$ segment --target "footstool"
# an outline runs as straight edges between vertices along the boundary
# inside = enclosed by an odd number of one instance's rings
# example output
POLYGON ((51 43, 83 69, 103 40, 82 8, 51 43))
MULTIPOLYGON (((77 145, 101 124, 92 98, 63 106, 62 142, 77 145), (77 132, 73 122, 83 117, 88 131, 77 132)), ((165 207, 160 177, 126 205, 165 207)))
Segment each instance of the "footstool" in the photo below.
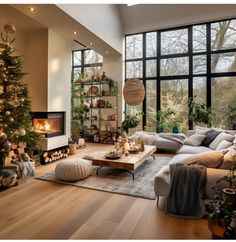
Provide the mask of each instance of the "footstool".
POLYGON ((75 181, 84 179, 90 175, 91 173, 92 167, 92 163, 91 161, 79 158, 71 158, 63 161, 58 164, 57 165, 55 169, 55 177, 60 180, 67 181, 75 181))

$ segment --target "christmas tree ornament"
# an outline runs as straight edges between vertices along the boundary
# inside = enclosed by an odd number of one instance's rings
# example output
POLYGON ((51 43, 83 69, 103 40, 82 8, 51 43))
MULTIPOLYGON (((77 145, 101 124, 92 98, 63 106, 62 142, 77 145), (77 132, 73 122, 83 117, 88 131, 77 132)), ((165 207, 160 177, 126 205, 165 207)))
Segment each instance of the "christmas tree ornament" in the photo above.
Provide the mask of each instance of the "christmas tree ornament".
POLYGON ((0 79, 5 79, 6 77, 5 73, 4 72, 0 72, 0 79))
POLYGON ((4 92, 3 88, 4 87, 0 86, 0 95, 4 92))
POLYGON ((18 135, 20 136, 24 136, 26 134, 26 130, 24 128, 20 128, 18 131, 18 135))
POLYGON ((9 122, 14 122, 14 120, 11 116, 11 118, 9 118, 9 122))
POLYGON ((4 113, 8 116, 11 114, 10 111, 7 111, 4 113))
POLYGON ((11 142, 9 141, 5 141, 3 144, 3 148, 7 151, 11 149, 11 142))
POLYGON ((5 24, 4 26, 4 30, 5 30, 7 34, 13 34, 16 30, 15 26, 12 24, 5 24))
POLYGON ((24 102, 26 100, 23 98, 24 97, 20 98, 19 99, 20 102, 24 102))
POLYGON ((0 134, 0 143, 1 143, 7 140, 7 134, 1 131, 0 134))

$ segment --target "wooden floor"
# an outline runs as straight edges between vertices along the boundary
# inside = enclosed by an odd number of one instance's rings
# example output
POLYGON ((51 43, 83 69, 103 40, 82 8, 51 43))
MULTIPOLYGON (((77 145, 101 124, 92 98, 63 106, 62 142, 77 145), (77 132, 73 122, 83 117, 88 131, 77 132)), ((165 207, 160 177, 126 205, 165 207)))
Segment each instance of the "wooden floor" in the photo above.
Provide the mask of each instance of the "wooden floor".
MULTIPOLYGON (((180 219, 166 216, 164 212, 159 210, 156 205, 156 201, 92 190, 38 180, 31 178, 25 183, 0 192, 0 239, 210 239, 211 235, 208 230, 206 220, 198 220, 180 219)), ((79 150, 77 155, 82 157, 86 153, 105 148, 101 145, 90 144, 87 148, 79 150)), ((37 167, 37 175, 42 174, 54 169, 56 162, 49 165, 37 167)))

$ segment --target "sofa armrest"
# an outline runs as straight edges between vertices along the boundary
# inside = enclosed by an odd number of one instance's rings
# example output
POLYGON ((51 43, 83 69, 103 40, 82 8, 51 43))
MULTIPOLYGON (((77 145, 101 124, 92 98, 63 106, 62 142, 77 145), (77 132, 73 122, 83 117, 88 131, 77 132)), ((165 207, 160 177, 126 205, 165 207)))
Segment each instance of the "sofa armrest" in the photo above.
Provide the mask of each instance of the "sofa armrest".
POLYGON ((157 197, 162 196, 168 196, 170 188, 170 174, 169 165, 162 167, 154 179, 154 191, 157 197))

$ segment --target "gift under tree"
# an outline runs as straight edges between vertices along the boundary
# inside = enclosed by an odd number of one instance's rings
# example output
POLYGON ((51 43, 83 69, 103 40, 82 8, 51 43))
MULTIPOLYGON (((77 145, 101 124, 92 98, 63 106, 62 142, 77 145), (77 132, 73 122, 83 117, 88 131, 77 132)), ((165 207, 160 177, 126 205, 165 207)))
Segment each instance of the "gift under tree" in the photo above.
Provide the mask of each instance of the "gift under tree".
POLYGON ((15 50, 12 45, 15 39, 11 37, 16 30, 13 24, 4 25, 5 33, 1 33, 0 54, 0 150, 2 166, 7 165, 11 162, 15 162, 20 161, 20 154, 26 152, 29 154, 38 146, 38 134, 33 129, 30 115, 31 107, 31 101, 28 95, 28 89, 26 84, 21 81, 25 73, 22 72, 22 58, 14 54, 15 50))

